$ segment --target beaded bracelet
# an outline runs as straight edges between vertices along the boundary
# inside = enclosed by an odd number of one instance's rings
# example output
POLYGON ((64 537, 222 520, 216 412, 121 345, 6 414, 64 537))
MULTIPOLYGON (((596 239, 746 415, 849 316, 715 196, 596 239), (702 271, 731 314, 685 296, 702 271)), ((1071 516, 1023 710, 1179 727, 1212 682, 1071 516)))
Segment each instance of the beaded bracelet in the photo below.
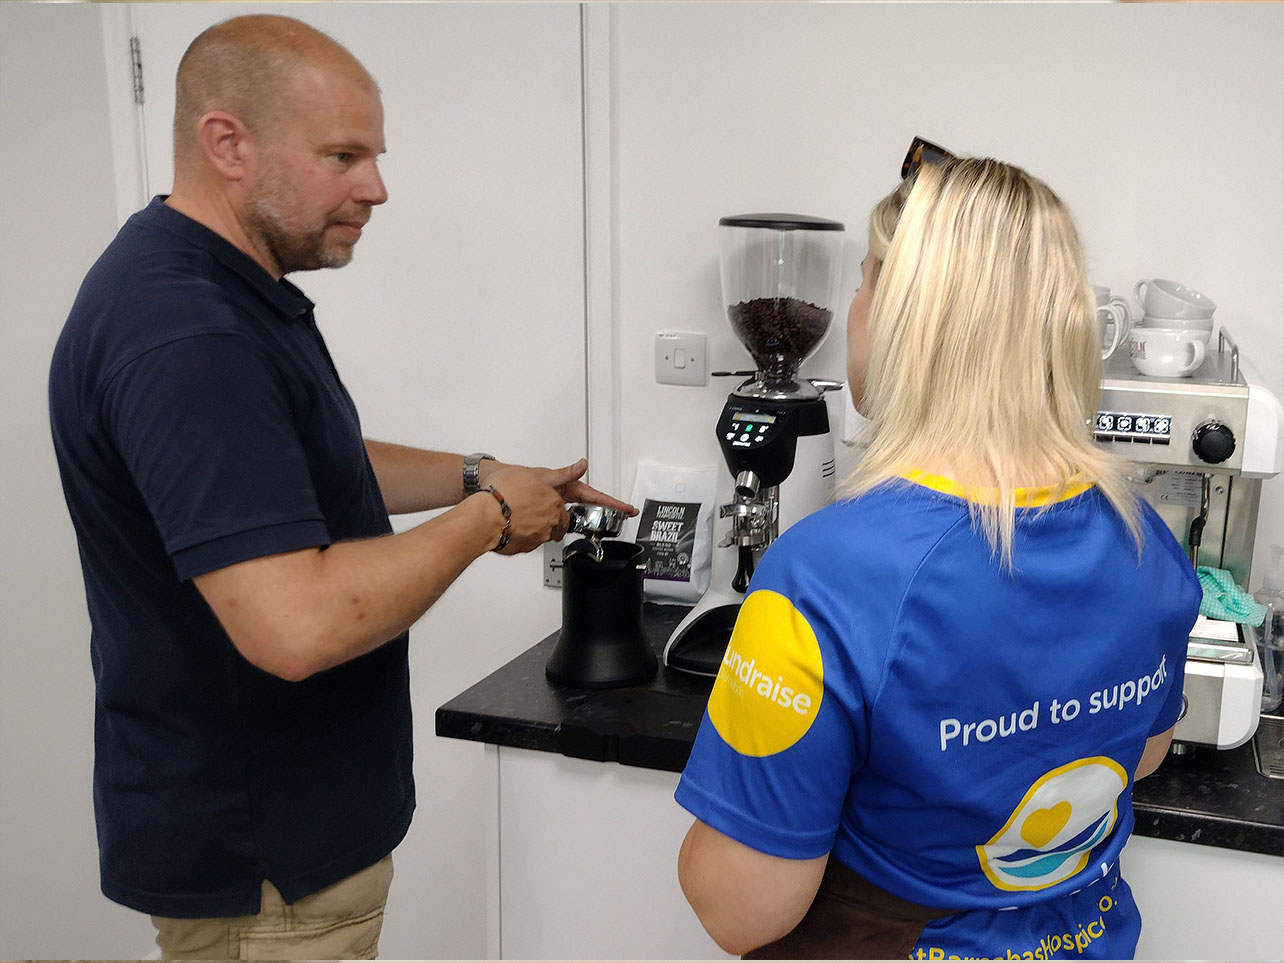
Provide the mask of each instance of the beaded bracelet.
POLYGON ((509 543, 511 532, 511 509, 499 491, 493 486, 487 486, 481 490, 489 492, 498 501, 505 523, 499 541, 494 550, 497 551, 504 548, 509 543))

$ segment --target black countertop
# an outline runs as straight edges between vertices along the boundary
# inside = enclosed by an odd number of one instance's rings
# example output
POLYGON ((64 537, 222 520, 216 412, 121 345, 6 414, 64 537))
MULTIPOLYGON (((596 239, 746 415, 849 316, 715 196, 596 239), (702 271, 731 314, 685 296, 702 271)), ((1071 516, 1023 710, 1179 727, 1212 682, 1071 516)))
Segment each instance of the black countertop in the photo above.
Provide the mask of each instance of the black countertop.
MULTIPOLYGON (((602 690, 569 688, 548 683, 544 669, 559 633, 555 632, 436 710, 436 735, 675 772, 683 770, 702 717, 713 679, 674 671, 661 665, 654 679, 644 685, 602 690)), ((1266 778, 1256 771, 1251 742, 1236 749, 1220 751, 1199 746, 1189 757, 1170 756, 1156 773, 1137 783, 1133 793, 1137 835, 1284 857, 1284 780, 1266 778)), ((657 656, 687 610, 685 606, 645 604, 644 628, 657 656)))

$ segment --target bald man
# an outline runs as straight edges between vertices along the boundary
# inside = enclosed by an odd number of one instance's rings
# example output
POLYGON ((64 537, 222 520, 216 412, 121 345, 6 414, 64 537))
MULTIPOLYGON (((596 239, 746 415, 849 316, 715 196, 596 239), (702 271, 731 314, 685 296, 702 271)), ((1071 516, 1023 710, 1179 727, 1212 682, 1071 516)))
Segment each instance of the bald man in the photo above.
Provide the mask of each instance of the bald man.
POLYGON ((94 791, 103 893, 153 917, 164 958, 373 958, 391 874, 390 852, 404 836, 414 807, 407 629, 475 559, 488 552, 523 553, 566 533, 568 500, 634 509, 582 483, 585 461, 553 470, 367 441, 317 328, 312 303, 284 275, 346 264, 386 189, 377 167, 384 140, 380 90, 365 68, 341 45, 301 22, 278 16, 243 16, 215 25, 194 40, 178 67, 174 189, 131 218, 87 275, 54 353, 50 376, 51 425, 66 497, 77 535, 92 626, 91 651, 97 690, 94 791), (443 509, 429 522, 393 535, 388 514, 443 509))

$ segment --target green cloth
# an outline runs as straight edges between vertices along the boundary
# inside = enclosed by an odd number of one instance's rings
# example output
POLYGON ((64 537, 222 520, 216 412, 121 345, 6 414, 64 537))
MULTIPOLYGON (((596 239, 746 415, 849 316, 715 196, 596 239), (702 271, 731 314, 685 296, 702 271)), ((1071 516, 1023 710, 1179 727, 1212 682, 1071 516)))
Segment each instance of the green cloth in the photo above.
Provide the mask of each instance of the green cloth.
POLYGON ((1236 583, 1228 570, 1199 566, 1196 570, 1203 592, 1199 613, 1207 618, 1236 622, 1255 627, 1263 622, 1267 609, 1236 583))

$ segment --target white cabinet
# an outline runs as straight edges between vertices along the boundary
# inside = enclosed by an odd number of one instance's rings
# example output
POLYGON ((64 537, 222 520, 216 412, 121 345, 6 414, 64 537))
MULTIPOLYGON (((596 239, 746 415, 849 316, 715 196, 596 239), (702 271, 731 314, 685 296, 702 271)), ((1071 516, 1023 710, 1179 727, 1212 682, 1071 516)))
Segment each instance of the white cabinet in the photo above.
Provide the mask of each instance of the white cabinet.
POLYGON ((1284 893, 1284 857, 1258 854, 1188 843, 1134 836, 1124 850, 1120 864, 1144 919, 1136 959, 1284 960, 1284 915, 1281 911, 1281 898, 1284 893))
MULTIPOLYGON (((567 758, 553 753, 487 746, 486 753, 497 761, 497 845, 492 852, 491 872, 498 876, 497 904, 488 908, 492 955, 510 959, 728 959, 703 931, 680 891, 676 874, 677 851, 692 818, 672 800, 677 774, 567 758)), ((1284 958, 1279 905, 1284 886, 1284 858, 1135 836, 1125 849, 1122 866, 1144 918, 1137 959, 1276 960, 1284 958)))
POLYGON ((486 746, 487 755, 498 754, 498 907, 491 907, 489 921, 504 959, 728 959, 701 927, 679 888, 676 871, 677 852, 692 818, 671 798, 679 776, 673 773, 574 759, 551 753, 486 746))

